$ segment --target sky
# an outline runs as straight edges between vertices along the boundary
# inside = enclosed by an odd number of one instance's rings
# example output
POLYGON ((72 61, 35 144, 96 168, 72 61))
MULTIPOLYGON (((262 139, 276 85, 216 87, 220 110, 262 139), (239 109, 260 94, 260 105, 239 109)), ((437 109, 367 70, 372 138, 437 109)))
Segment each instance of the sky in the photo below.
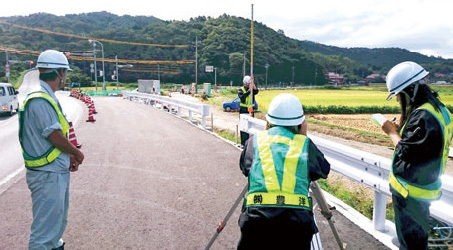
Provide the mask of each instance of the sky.
POLYGON ((384 48, 395 47, 401 48, 431 56, 440 56, 444 58, 453 58, 453 0, 310 0, 210 0, 130 0, 126 1, 98 0, 83 0, 65 1, 45 0, 41 1, 19 0, 1 2, 0 17, 19 15, 24 16, 39 12, 44 12, 59 15, 106 11, 117 15, 146 16, 153 16, 163 20, 188 20, 192 17, 203 16, 217 17, 223 14, 251 19, 251 5, 253 4, 254 14, 253 19, 275 30, 283 30, 288 37, 316 42, 323 44, 341 47, 348 47, 384 48))

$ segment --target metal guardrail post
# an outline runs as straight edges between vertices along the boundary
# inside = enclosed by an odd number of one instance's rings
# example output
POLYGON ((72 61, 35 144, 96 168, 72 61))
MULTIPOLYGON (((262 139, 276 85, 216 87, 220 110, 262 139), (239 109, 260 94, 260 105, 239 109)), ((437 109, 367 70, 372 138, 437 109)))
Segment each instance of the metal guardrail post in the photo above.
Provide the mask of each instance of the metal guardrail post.
POLYGON ((385 225, 386 215, 387 195, 385 194, 375 190, 374 192, 373 215, 373 220, 374 228, 379 231, 384 232, 388 231, 385 225))
POLYGON ((207 117, 209 114, 209 106, 205 105, 204 105, 202 106, 201 107, 202 121, 202 125, 203 129, 206 129, 206 123, 207 117))

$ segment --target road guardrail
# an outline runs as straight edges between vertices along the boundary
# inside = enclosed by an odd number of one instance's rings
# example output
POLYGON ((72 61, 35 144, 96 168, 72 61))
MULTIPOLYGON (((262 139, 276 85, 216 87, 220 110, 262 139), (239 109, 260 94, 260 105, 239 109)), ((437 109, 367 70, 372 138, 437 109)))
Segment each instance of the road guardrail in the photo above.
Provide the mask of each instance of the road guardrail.
POLYGON ((182 110, 187 110, 189 114, 188 120, 193 122, 193 113, 201 115, 202 121, 202 125, 203 129, 206 129, 206 119, 209 115, 209 106, 205 104, 200 104, 192 102, 185 101, 179 100, 169 97, 151 94, 137 92, 123 91, 123 98, 130 100, 135 100, 143 102, 144 104, 156 106, 156 108, 159 103, 162 110, 166 107, 171 111, 173 109, 177 111, 177 116, 180 117, 182 116, 182 110))
MULTIPOLYGON (((308 136, 323 153, 331 165, 332 170, 347 177, 356 182, 366 185, 374 190, 373 224, 375 229, 381 231, 386 231, 385 223, 386 213, 386 205, 387 197, 391 196, 388 179, 391 165, 391 159, 386 158, 353 148, 322 138, 309 134, 308 136)), ((442 196, 440 200, 431 203, 430 210, 432 217, 449 225, 453 225, 453 213, 449 213, 453 210, 453 177, 446 175, 442 175, 442 196)), ((240 114, 240 130, 252 134, 265 129, 266 121, 240 114)))

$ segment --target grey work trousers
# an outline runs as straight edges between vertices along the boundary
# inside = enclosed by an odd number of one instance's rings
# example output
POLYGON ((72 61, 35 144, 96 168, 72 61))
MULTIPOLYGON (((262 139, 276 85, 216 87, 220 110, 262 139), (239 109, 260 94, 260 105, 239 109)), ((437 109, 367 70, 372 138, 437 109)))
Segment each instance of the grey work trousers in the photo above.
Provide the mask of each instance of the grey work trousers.
POLYGON ((58 248, 61 244, 60 240, 63 234, 67 224, 67 220, 69 203, 69 190, 70 176, 69 172, 63 173, 49 172, 45 171, 27 170, 26 177, 27 183, 31 193, 32 200, 33 220, 30 231, 29 250, 36 250, 58 248))

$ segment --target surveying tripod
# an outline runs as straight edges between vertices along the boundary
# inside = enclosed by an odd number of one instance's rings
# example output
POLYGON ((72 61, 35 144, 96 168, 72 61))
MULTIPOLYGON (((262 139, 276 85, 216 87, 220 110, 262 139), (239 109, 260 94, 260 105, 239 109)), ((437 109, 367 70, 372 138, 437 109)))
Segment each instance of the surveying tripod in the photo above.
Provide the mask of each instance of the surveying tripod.
MULTIPOLYGON (((339 249, 344 250, 346 249, 346 243, 343 243, 336 228, 332 219, 333 215, 331 209, 328 205, 323 194, 319 185, 316 181, 310 183, 310 188, 315 199, 321 210, 321 214, 325 217, 328 222, 337 243, 339 247, 339 249)), ((248 188, 247 184, 243 189, 231 208, 230 209, 224 219, 220 221, 218 227, 205 248, 205 250, 209 250, 212 245, 220 233, 225 227, 227 222, 233 213, 236 208, 246 195, 248 188)))

